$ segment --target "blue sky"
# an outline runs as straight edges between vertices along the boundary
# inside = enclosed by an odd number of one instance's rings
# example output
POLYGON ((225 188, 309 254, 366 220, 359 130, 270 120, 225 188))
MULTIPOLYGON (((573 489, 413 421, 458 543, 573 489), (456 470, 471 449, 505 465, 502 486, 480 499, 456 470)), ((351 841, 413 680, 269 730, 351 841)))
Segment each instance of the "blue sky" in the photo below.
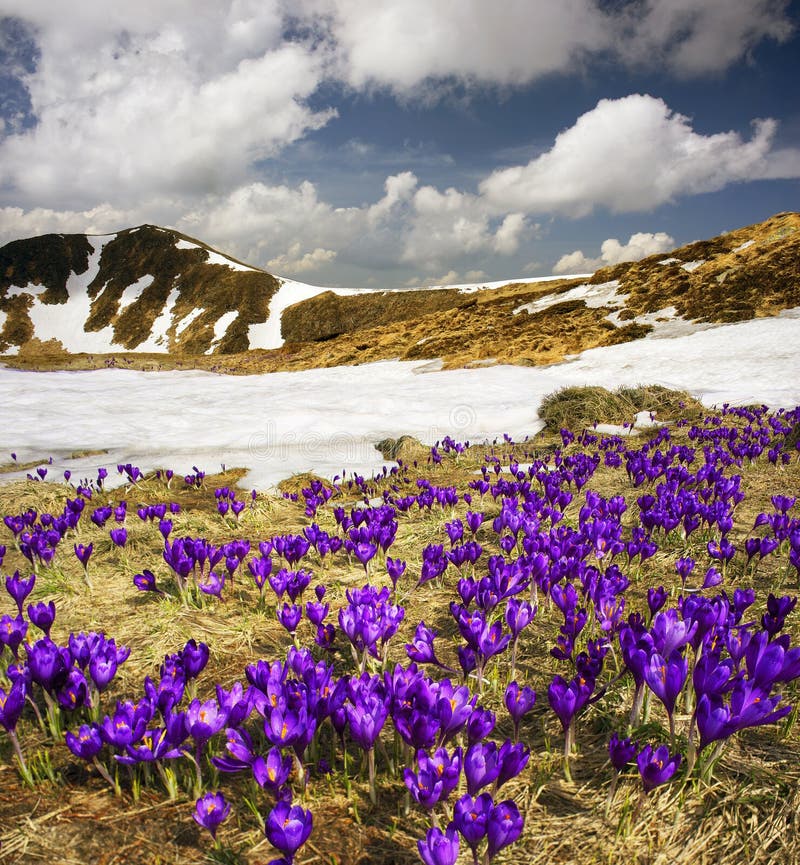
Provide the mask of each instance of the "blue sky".
POLYGON ((800 188, 799 5, 779 0, 408 0, 142 0, 132 2, 4 0, 0 46, 0 242, 50 231, 108 233, 145 222, 172 226, 274 273, 314 284, 384 286, 471 282, 584 271, 662 251, 797 208, 800 188))

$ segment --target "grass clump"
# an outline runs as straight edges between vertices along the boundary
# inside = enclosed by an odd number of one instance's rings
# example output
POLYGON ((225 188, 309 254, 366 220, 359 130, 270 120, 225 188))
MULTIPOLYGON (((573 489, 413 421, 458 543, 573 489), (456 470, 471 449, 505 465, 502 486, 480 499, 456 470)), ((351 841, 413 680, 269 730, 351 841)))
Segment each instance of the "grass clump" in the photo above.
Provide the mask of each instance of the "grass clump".
POLYGON ((652 412, 659 421, 670 421, 682 418, 692 419, 701 416, 704 410, 702 404, 686 392, 672 389, 656 384, 625 386, 612 391, 600 386, 576 386, 563 388, 545 397, 539 409, 539 416, 545 423, 548 430, 555 432, 562 428, 576 430, 588 427, 595 423, 612 423, 619 424, 633 422, 636 414, 642 411, 652 412))

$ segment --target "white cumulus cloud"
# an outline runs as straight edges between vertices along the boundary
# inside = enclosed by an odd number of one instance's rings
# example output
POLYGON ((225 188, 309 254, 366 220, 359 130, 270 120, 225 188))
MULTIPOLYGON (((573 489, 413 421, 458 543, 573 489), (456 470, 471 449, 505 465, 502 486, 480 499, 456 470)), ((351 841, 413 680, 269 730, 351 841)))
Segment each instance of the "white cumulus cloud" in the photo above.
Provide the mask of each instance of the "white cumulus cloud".
POLYGON ((0 183, 15 193, 18 203, 90 207, 109 196, 126 207, 147 194, 197 195, 229 188, 246 177, 255 161, 278 153, 285 145, 328 122, 336 114, 332 108, 311 109, 306 102, 323 78, 326 53, 281 38, 281 7, 276 1, 215 3, 210 0, 105 4, 92 0, 70 5, 9 0, 3 12, 17 15, 34 29, 41 58, 35 71, 24 77, 36 125, 0 143, 0 183))
POLYGON ((787 41, 794 31, 787 0, 656 0, 618 4, 601 3, 596 0, 506 0, 501 5, 478 0, 299 0, 294 7, 313 20, 335 47, 337 74, 356 88, 379 86, 410 97, 446 92, 448 79, 472 85, 520 86, 559 72, 580 70, 596 57, 610 58, 618 63, 664 69, 683 77, 717 73, 733 65, 764 40, 787 41))
MULTIPOLYGON (((736 182, 775 176, 771 150, 776 128, 775 120, 755 120, 749 141, 732 131, 706 135, 695 132, 688 117, 671 110, 663 100, 649 95, 636 94, 618 99, 604 99, 556 137, 552 147, 526 164, 494 171, 480 185, 481 194, 500 212, 512 210, 529 213, 553 213, 575 217, 586 216, 599 206, 617 213, 649 210, 683 195, 715 191, 736 182)), ((800 151, 787 151, 782 167, 784 177, 800 177, 800 151)))
POLYGON ((624 262, 637 261, 654 254, 667 251, 675 247, 675 239, 663 232, 655 233, 634 233, 625 245, 615 238, 609 238, 602 243, 600 255, 594 258, 588 257, 580 249, 562 256, 553 268, 553 273, 559 274, 595 271, 601 267, 609 266, 624 262))
POLYGON ((299 242, 295 242, 289 248, 285 254, 277 256, 267 262, 267 268, 281 274, 299 274, 320 269, 321 267, 334 261, 337 255, 336 251, 319 247, 309 252, 301 253, 301 246, 299 242))

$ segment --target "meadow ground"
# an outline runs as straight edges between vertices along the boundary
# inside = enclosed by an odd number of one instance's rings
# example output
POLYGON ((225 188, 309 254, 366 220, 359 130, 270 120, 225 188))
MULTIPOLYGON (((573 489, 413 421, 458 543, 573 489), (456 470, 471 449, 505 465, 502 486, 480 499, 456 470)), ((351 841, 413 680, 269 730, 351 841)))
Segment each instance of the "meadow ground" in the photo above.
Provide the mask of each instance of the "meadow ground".
MULTIPOLYGON (((284 659, 293 641, 276 619, 276 600, 267 583, 263 600, 244 564, 218 600, 198 593, 182 604, 163 556, 164 544, 156 523, 138 519, 138 506, 177 502, 172 537, 206 538, 215 547, 238 538, 250 540, 252 557, 262 540, 301 532, 313 522, 333 536, 339 532, 333 508, 353 509, 398 487, 397 495, 418 494, 421 478, 440 488, 456 488, 459 502, 397 513, 397 536, 388 554, 408 564, 397 585, 397 601, 406 611, 398 632, 387 644, 386 667, 408 662, 405 649, 421 619, 436 630, 439 660, 458 671, 459 632, 449 609, 461 573, 451 564, 442 575, 418 586, 426 546, 449 543, 445 525, 473 509, 487 515, 475 537, 484 550, 473 571, 478 579, 486 573, 488 557, 502 551, 491 521, 500 514, 504 499, 469 487, 488 465, 491 479, 513 480, 508 463, 526 464, 593 449, 576 441, 563 448, 560 435, 546 430, 528 442, 473 446, 460 453, 446 452, 354 488, 343 485, 313 518, 304 513, 305 500, 238 491, 246 505, 239 518, 219 514, 214 490, 234 487, 241 474, 234 469, 194 484, 149 477, 113 491, 95 491, 85 510, 127 501, 127 543, 119 548, 108 537, 113 520, 101 528, 83 517, 74 537, 67 537, 50 565, 40 566, 31 601, 54 601, 57 613, 51 636, 63 646, 70 631, 101 631, 132 650, 101 702, 102 714, 113 710, 115 699, 140 699, 146 674, 156 678, 161 661, 193 638, 210 646, 210 661, 196 683, 198 698, 211 699, 216 682, 229 689, 255 661, 284 659), (149 568, 168 595, 136 591, 132 579, 149 568), (73 543, 93 544, 88 587, 72 550, 73 543)), ((547 687, 554 673, 571 674, 550 653, 565 619, 556 605, 540 594, 538 615, 520 636, 515 679, 537 690, 536 706, 522 719, 519 736, 531 752, 527 767, 503 786, 501 796, 514 799, 526 823, 520 839, 495 857, 497 863, 723 863, 788 863, 800 861, 800 742, 795 709, 777 724, 746 729, 731 737, 710 775, 682 774, 645 796, 636 769, 627 769, 608 802, 613 773, 606 748, 612 730, 624 734, 634 688, 616 648, 607 657, 596 699, 579 715, 570 779, 565 778, 562 726, 548 704, 547 687)), ((90 764, 81 762, 26 709, 17 729, 35 783, 22 783, 8 736, 0 731, 0 863, 59 862, 104 865, 210 862, 261 863, 278 855, 264 838, 263 819, 273 800, 245 774, 218 774, 206 763, 206 789, 222 789, 234 810, 219 830, 217 847, 192 818, 194 768, 186 758, 176 761, 177 794, 170 799, 157 773, 120 769, 118 796, 90 764)), ((426 811, 408 798, 397 758, 403 751, 389 720, 377 752, 377 802, 370 802, 363 752, 351 741, 344 764, 326 724, 316 755, 307 754, 308 787, 295 798, 314 813, 314 830, 295 858, 298 864, 418 863, 416 843, 431 825, 426 811), (330 772, 311 756, 329 758, 330 772)), ((757 596, 747 620, 760 619, 769 593, 794 595, 799 577, 784 549, 749 562, 743 550, 759 513, 773 511, 773 495, 795 496, 800 489, 800 463, 796 453, 787 465, 773 465, 765 453, 727 471, 741 476, 742 498, 727 536, 738 550, 726 567, 723 583, 705 595, 753 587, 757 596)), ((709 532, 653 531, 658 551, 641 564, 616 558, 630 580, 624 613, 647 612, 647 589, 664 585, 674 605, 682 590, 674 562, 683 556, 697 559, 699 574, 709 565, 709 532)), ((380 552, 366 568, 344 551, 320 558, 312 549, 300 565, 313 571, 312 585, 325 584, 334 622, 347 590, 364 585, 391 586, 380 552)), ((654 493, 658 480, 634 487, 624 468, 602 465, 563 510, 563 524, 576 527, 588 489, 606 498, 622 495, 629 506, 621 521, 626 539, 639 518, 638 497, 654 493)), ((76 491, 71 485, 27 481, 0 486, 2 514, 60 512, 76 491)), ((480 704, 497 712, 496 741, 514 732, 502 699, 510 673, 508 652, 488 663, 480 704)), ((631 732, 640 742, 669 743, 667 717, 659 701, 651 699, 648 719, 631 732)), ((332 654, 313 648, 343 676, 357 673, 346 639, 340 631, 332 654)), ((0 527, 7 550, 2 573, 31 572, 9 529, 0 527)), ((676 749, 685 750, 689 716, 678 706, 676 749)), ((298 644, 313 646, 313 627, 304 617, 297 631, 298 644)), ((797 704, 800 692, 796 681, 782 686, 784 703, 797 704)), ((688 427, 672 426, 672 443, 690 445, 688 427)), ((283 488, 289 494, 309 488, 310 478, 293 478, 283 488)), ((800 630, 795 612, 785 626, 796 643, 800 630)), ((11 598, 2 593, 0 614, 16 612, 11 598)), ((212 754, 224 754, 224 734, 212 740, 212 754)), ((603 635, 594 621, 580 639, 603 635)), ((645 436, 626 442, 631 449, 645 443, 645 436)), ((746 425, 744 420, 727 417, 724 424, 746 425)), ((459 863, 471 859, 463 842, 459 863)))

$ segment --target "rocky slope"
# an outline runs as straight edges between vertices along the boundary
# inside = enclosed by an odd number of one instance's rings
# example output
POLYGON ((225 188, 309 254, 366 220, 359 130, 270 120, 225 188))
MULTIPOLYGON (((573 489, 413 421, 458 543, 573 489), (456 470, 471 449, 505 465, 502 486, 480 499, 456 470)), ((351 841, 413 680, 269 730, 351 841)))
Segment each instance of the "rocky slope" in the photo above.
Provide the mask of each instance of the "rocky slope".
POLYGON ((0 352, 82 352, 143 351, 185 354, 245 352, 249 347, 249 326, 266 321, 270 300, 281 284, 271 275, 224 256, 202 243, 177 232, 145 224, 110 236, 50 235, 15 241, 0 249, 0 352))
POLYGON ((667 337, 728 322, 775 315, 800 306, 800 214, 786 212, 761 223, 636 262, 599 270, 589 277, 513 283, 489 287, 379 291, 319 288, 281 279, 245 265, 176 232, 146 225, 110 236, 52 235, 13 242, 0 250, 0 352, 16 365, 76 368, 117 362, 142 368, 189 366, 239 372, 310 368, 397 358, 410 360, 435 359, 448 367, 509 363, 536 365, 553 363, 588 349, 636 339, 667 337))

